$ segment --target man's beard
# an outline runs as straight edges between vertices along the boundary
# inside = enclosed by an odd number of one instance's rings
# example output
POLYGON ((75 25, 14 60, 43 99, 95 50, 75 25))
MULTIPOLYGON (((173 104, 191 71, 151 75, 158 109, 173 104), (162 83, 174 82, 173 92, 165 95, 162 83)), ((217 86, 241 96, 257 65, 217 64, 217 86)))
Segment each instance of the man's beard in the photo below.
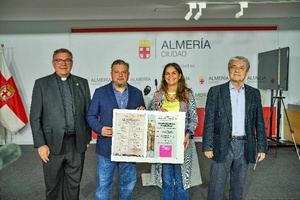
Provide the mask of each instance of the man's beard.
POLYGON ((123 83, 120 83, 114 82, 114 85, 119 88, 125 87, 125 83, 121 84, 123 83))

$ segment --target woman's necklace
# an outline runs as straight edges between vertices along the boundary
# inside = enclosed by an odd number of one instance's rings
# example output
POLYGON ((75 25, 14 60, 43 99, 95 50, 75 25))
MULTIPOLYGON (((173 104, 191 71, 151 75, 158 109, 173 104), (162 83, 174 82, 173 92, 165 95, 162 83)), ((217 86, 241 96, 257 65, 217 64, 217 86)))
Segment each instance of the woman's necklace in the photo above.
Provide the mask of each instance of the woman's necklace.
POLYGON ((174 92, 169 92, 171 93, 167 93, 166 92, 165 97, 168 102, 173 102, 177 100, 176 95, 176 93, 174 92))

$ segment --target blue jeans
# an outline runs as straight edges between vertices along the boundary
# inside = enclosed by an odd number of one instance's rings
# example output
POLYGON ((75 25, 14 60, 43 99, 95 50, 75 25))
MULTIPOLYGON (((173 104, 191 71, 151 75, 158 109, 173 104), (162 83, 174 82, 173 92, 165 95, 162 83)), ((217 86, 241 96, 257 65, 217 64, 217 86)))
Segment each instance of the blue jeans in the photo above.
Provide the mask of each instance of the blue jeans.
POLYGON ((112 191, 114 171, 116 167, 118 168, 119 188, 119 200, 130 200, 134 188, 136 183, 136 164, 134 163, 118 162, 114 162, 110 159, 100 155, 96 154, 97 164, 97 179, 95 197, 96 200, 107 200, 112 198, 110 196, 112 191))
POLYGON ((230 174, 230 183, 229 200, 243 200, 243 192, 248 168, 248 164, 245 158, 244 153, 244 149, 245 141, 238 140, 236 141, 231 141, 229 150, 227 155, 224 161, 220 162, 213 161, 211 166, 209 187, 208 188, 208 200, 220 200, 224 199, 224 193, 228 175, 230 174))
POLYGON ((181 170, 181 166, 178 164, 162 164, 162 191, 161 195, 163 200, 174 200, 176 199, 181 200, 185 200, 189 199, 189 191, 187 188, 186 191, 183 187, 181 170))

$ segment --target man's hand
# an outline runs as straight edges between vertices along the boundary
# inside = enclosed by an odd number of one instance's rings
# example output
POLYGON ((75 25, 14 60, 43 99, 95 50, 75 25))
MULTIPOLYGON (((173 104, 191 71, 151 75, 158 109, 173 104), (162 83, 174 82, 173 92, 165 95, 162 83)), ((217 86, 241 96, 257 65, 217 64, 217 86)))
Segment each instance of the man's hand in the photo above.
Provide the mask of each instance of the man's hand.
POLYGON ((259 162, 265 159, 265 153, 258 153, 258 160, 259 162))
POLYGON ((204 152, 205 157, 209 158, 210 159, 214 156, 213 153, 213 151, 208 151, 204 152))
POLYGON ((43 162, 47 163, 49 160, 50 149, 49 148, 47 145, 44 145, 38 148, 38 153, 43 162))
POLYGON ((144 106, 140 106, 135 109, 139 110, 145 110, 145 107, 144 106))
POLYGON ((102 129, 101 134, 102 136, 107 137, 112 137, 112 127, 110 127, 104 126, 102 129))

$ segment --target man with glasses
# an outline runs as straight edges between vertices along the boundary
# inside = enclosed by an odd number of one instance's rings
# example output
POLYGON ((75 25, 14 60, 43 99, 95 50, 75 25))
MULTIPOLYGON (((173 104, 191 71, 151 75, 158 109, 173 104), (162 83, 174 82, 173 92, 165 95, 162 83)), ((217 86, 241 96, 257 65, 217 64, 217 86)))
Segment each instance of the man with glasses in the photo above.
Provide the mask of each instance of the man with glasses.
POLYGON ((66 49, 62 48, 54 51, 52 62, 55 73, 36 80, 33 89, 30 113, 30 121, 33 137, 34 147, 38 149, 38 154, 43 162, 43 169, 46 188, 46 200, 79 200, 80 183, 82 175, 85 153, 90 140, 90 134, 91 132, 86 120, 86 116, 90 101, 90 92, 87 80, 71 74, 73 63, 72 53, 66 49))
POLYGON ((205 156, 210 159, 213 159, 211 167, 210 177, 210 181, 208 189, 208 200, 220 200, 224 199, 224 192, 228 175, 230 174, 230 185, 229 200, 239 200, 243 199, 243 192, 249 162, 254 163, 258 161, 262 161, 265 157, 267 149, 267 144, 263 114, 260 94, 259 90, 245 84, 244 83, 250 68, 249 62, 247 58, 241 56, 237 56, 230 59, 228 63, 229 82, 210 88, 207 96, 203 137, 203 143, 202 147, 205 156))
POLYGON ((119 189, 119 200, 131 200, 132 192, 135 186, 136 180, 136 164, 128 162, 115 162, 111 161, 111 150, 113 130, 112 131, 113 109, 144 109, 145 105, 144 104, 143 96, 141 91, 127 83, 129 76, 129 64, 123 60, 117 59, 111 65, 111 77, 112 81, 106 85, 96 89, 92 99, 87 118, 90 126, 98 135, 96 148, 97 170, 97 179, 95 197, 96 200, 106 200, 111 199, 114 171, 118 169, 119 189))

